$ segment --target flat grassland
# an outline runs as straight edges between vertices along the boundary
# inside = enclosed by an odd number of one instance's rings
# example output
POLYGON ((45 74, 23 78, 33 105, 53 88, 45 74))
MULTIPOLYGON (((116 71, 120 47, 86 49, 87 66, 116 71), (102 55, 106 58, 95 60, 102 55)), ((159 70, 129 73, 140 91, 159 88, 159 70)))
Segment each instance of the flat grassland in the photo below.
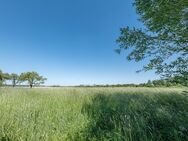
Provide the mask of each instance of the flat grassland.
POLYGON ((0 141, 106 141, 188 141, 188 88, 63 88, 29 89, 13 88, 0 88, 0 141))

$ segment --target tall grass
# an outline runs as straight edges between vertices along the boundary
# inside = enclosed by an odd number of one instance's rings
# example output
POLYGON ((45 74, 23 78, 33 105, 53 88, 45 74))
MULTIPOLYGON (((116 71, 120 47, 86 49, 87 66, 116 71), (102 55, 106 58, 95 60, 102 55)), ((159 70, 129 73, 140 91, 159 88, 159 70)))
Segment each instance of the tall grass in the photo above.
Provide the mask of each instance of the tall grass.
POLYGON ((78 88, 36 89, 22 89, 0 88, 0 141, 62 141, 66 140, 75 141, 85 141, 114 140, 137 141, 156 141, 154 140, 165 141, 188 141, 188 97, 187 90, 182 88, 119 88, 78 88))

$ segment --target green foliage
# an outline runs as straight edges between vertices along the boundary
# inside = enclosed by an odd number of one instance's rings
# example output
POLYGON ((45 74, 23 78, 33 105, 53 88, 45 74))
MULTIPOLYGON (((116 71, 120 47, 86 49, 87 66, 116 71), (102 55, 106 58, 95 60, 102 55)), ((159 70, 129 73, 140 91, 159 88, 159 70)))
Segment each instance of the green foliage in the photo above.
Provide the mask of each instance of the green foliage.
POLYGON ((131 48, 131 53, 127 57, 128 60, 140 61, 147 58, 151 61, 145 66, 144 66, 143 70, 148 70, 155 69, 157 73, 162 75, 168 77, 178 76, 183 78, 188 79, 187 75, 188 71, 188 4, 187 0, 135 0, 134 4, 137 12, 140 16, 140 21, 145 25, 145 29, 137 29, 135 28, 131 29, 128 27, 121 29, 121 35, 117 41, 120 47, 117 50, 118 53, 125 49, 126 50, 131 48))
POLYGON ((44 84, 44 81, 47 80, 47 79, 42 76, 41 76, 36 72, 25 72, 27 73, 22 73, 20 76, 20 81, 24 82, 27 81, 31 89, 33 86, 33 85, 37 85, 44 84))
POLYGON ((3 81, 3 74, 1 70, 0 71, 0 87, 2 85, 3 81))
POLYGON ((188 120, 187 116, 188 110, 188 100, 187 89, 167 88, 68 88, 38 89, 16 89, 6 88, 4 89, 0 89, 0 111, 1 115, 0 120, 0 140, 17 141, 25 140, 32 141, 112 141, 159 141, 188 141, 188 120))
POLYGON ((44 83, 47 79, 42 76, 41 76, 36 72, 29 72, 23 73, 20 75, 13 73, 11 74, 5 73, 0 70, 0 86, 2 86, 6 81, 10 81, 12 82, 12 86, 15 87, 17 84, 25 82, 29 82, 28 83, 31 88, 35 85, 37 85, 44 84, 44 83))
POLYGON ((147 85, 146 86, 150 87, 154 86, 151 80, 148 80, 147 85))
POLYGON ((5 81, 10 79, 10 75, 7 73, 5 73, 0 70, 0 86, 2 86, 5 81))
POLYGON ((147 83, 143 84, 140 84, 140 86, 153 87, 164 87, 177 86, 175 87, 179 86, 181 87, 184 86, 188 86, 188 81, 184 80, 186 79, 178 76, 175 77, 168 78, 166 79, 162 79, 150 81, 150 79, 147 83))

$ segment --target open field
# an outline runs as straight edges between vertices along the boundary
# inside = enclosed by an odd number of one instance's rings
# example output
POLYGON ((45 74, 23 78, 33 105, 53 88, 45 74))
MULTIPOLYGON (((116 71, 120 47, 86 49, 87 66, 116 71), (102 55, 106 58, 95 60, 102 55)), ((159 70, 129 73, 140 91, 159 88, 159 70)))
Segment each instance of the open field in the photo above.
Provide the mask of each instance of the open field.
POLYGON ((42 89, 0 88, 0 141, 62 141, 66 140, 75 141, 89 140, 98 141, 110 140, 117 141, 184 141, 188 141, 188 89, 184 88, 52 88, 42 89))

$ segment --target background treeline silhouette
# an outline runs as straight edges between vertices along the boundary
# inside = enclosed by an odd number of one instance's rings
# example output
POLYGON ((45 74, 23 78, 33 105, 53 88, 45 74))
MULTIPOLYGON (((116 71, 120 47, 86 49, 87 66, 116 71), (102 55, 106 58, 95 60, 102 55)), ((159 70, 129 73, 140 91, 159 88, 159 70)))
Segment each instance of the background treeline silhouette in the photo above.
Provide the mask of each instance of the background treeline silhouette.
MULTIPOLYGON (((10 73, 12 74, 6 73, 0 70, 0 86, 9 86, 11 85, 12 87, 21 86, 28 86, 31 88, 34 86, 38 86, 44 83, 47 79, 40 75, 36 72, 35 71, 20 73, 22 74, 10 73)), ((149 80, 147 83, 133 84, 125 84, 103 85, 80 85, 76 87, 163 87, 180 86, 188 86, 188 81, 185 81, 185 79, 181 77, 175 76, 177 77, 173 77, 165 79, 153 80, 154 81, 149 80)), ((52 85, 52 87, 62 87, 59 85, 52 85)))
POLYGON ((20 74, 12 73, 11 74, 7 73, 4 72, 0 70, 0 86, 7 85, 6 81, 7 82, 11 82, 12 87, 19 86, 23 86, 23 84, 24 84, 30 87, 31 89, 33 86, 37 86, 43 84, 44 84, 44 83, 47 79, 40 75, 36 72, 34 71, 28 72, 24 72, 20 74))
MULTIPOLYGON (((186 80, 181 78, 183 77, 173 77, 171 78, 166 79, 152 80, 154 81, 148 80, 148 82, 147 83, 133 84, 123 84, 107 85, 81 85, 77 87, 165 87, 180 86, 180 87, 183 86, 188 86, 188 81, 184 81, 186 80)), ((56 87, 60 87, 58 86, 53 86, 56 87)))

